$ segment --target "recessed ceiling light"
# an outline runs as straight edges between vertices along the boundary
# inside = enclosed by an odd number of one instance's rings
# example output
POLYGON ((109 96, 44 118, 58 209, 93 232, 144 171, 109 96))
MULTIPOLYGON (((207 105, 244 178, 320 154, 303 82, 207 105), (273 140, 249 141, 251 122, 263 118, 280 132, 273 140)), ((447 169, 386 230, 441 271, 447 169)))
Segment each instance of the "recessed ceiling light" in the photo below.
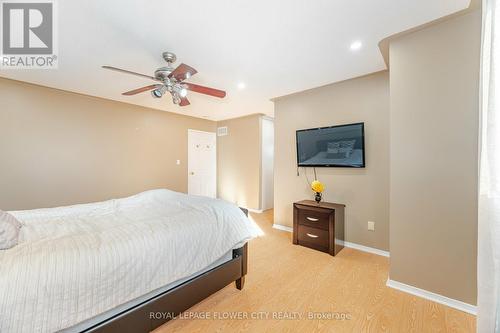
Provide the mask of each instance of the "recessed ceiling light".
POLYGON ((246 84, 244 82, 240 82, 237 84, 237 88, 240 90, 242 90, 246 88, 246 84))
POLYGON ((361 41, 355 41, 351 43, 350 48, 353 52, 354 51, 361 49, 362 45, 363 45, 361 41))

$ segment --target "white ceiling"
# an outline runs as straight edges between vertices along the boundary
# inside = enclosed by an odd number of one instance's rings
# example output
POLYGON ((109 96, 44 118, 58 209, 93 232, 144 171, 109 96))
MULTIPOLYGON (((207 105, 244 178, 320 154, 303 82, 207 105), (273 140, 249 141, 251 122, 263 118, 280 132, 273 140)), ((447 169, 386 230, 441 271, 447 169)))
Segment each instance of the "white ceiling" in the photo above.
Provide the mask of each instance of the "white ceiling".
POLYGON ((99 97, 215 120, 225 119, 253 113, 273 114, 272 98, 385 69, 385 64, 378 48, 379 41, 393 34, 466 8, 470 0, 245 0, 184 0, 180 1, 162 0, 65 0, 58 1, 59 47, 59 68, 55 70, 0 70, 0 76, 99 97), (189 94, 190 106, 184 107, 173 105, 170 98, 153 99, 149 93, 129 97, 121 96, 122 92, 150 84, 149 80, 101 69, 100 65, 110 65, 151 75, 155 69, 166 64, 160 55, 167 50, 177 54, 178 63, 183 62, 197 69, 199 73, 188 81, 226 90, 228 96, 223 100, 194 93, 189 94), (353 53, 349 47, 353 40, 362 40, 363 48, 353 53), (237 90, 238 82, 246 83, 246 90, 237 90))

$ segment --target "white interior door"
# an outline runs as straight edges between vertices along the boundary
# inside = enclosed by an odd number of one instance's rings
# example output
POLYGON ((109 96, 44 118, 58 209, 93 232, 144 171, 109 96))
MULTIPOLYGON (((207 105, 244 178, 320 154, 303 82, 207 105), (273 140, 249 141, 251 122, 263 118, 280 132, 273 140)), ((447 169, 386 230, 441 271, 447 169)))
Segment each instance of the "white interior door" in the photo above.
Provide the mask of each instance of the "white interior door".
POLYGON ((211 132, 205 132, 190 129, 188 132, 188 194, 205 196, 215 198, 216 196, 216 134, 211 132))

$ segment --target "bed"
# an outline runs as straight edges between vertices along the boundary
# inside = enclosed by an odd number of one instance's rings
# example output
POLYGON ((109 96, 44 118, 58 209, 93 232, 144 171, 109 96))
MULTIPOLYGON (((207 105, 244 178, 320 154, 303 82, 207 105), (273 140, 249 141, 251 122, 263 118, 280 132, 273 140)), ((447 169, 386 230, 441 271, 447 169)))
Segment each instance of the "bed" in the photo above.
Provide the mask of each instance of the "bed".
POLYGON ((235 280, 238 289, 243 288, 247 262, 247 241, 259 235, 261 231, 239 208, 225 201, 183 194, 163 189, 140 193, 131 197, 96 203, 56 208, 9 212, 22 223, 18 246, 0 252, 0 332, 148 332, 235 280))

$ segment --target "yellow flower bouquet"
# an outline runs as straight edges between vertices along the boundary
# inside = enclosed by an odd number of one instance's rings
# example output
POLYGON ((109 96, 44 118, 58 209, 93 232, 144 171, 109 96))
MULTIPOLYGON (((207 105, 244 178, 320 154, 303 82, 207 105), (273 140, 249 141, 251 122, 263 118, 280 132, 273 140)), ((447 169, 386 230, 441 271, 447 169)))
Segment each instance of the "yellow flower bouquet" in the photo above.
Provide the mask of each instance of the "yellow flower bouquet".
POLYGON ((322 198, 322 192, 324 191, 325 187, 320 181, 316 180, 314 180, 311 184, 311 189, 316 193, 315 196, 315 201, 319 204, 322 198))

